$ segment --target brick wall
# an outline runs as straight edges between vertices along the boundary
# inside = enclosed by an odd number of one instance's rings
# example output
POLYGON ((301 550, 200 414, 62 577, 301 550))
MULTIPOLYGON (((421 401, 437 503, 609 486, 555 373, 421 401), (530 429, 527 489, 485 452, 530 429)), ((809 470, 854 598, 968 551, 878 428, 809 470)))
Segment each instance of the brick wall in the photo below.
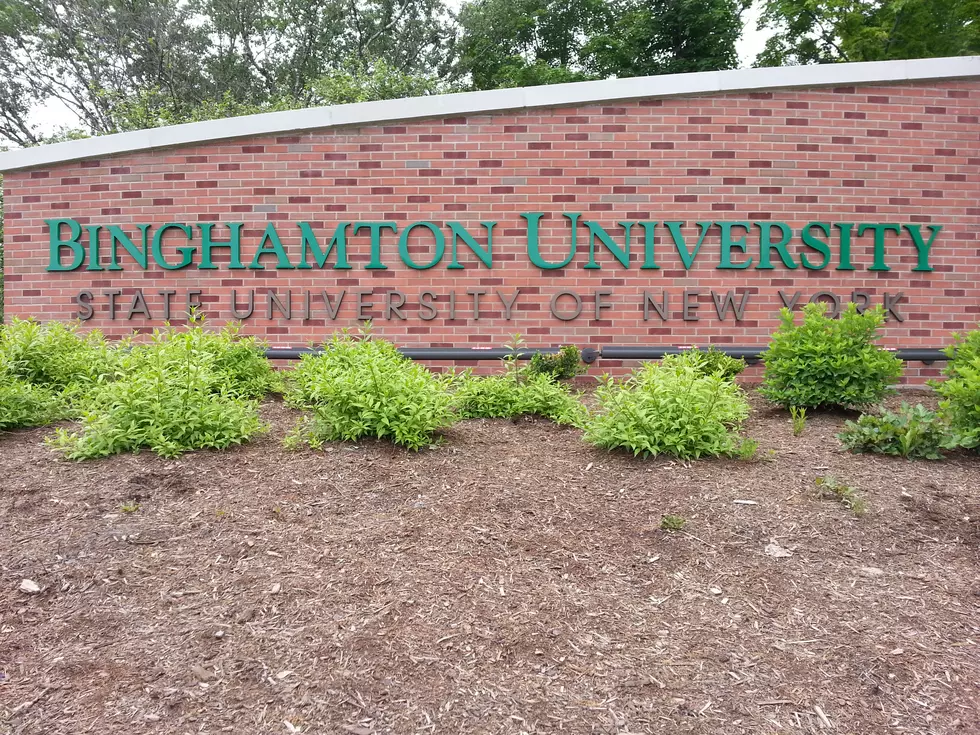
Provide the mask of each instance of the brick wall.
MULTIPOLYGON (((65 320, 77 314, 76 293, 91 290, 95 315, 85 323, 114 337, 161 323, 164 290, 172 290, 172 314, 183 311, 187 291, 197 291, 214 324, 230 319, 230 293, 237 290, 240 307, 254 288, 256 309, 244 328, 276 345, 299 346, 356 323, 356 293, 379 334, 405 346, 500 346, 517 331, 533 346, 625 344, 718 344, 762 346, 776 325, 781 298, 801 291, 801 304, 818 292, 833 292, 845 300, 857 289, 879 303, 886 294, 905 294, 885 330, 884 345, 941 348, 955 331, 973 328, 980 314, 980 81, 730 94, 487 114, 248 139, 79 162, 6 175, 7 315, 65 320), (478 235, 481 221, 495 221, 492 271, 465 248, 458 251, 463 270, 448 270, 449 254, 431 270, 413 270, 400 263, 397 236, 386 233, 381 246, 387 270, 367 270, 371 238, 365 231, 347 239, 352 270, 275 270, 275 257, 263 256, 264 270, 227 270, 227 251, 217 251, 218 271, 140 269, 124 253, 119 272, 48 272, 48 236, 43 219, 71 218, 83 224, 243 222, 243 260, 249 261, 269 221, 276 222, 291 258, 298 261, 299 231, 290 223, 307 220, 326 240, 341 221, 459 222, 478 235), (932 251, 933 272, 914 272, 917 253, 906 231, 887 240, 890 271, 867 271, 873 259, 871 235, 853 238, 854 271, 835 271, 836 259, 824 270, 786 269, 774 252, 774 270, 718 270, 718 236, 708 236, 692 268, 686 271, 663 226, 654 231, 658 270, 643 270, 643 230, 634 227, 629 270, 604 248, 595 256, 602 269, 588 270, 587 231, 580 223, 580 252, 566 269, 538 270, 527 258, 524 212, 542 212, 542 255, 556 261, 568 254, 569 222, 559 214, 578 212, 623 242, 619 221, 686 221, 688 238, 696 237, 695 221, 783 221, 798 229, 810 221, 944 225, 932 251), (723 293, 750 294, 742 320, 719 319, 710 292, 723 293), (566 289, 582 296, 582 316, 565 322, 551 314, 551 297, 566 289), (293 318, 267 317, 270 289, 283 300, 291 290, 293 318), (126 318, 135 289, 142 289, 154 319, 126 318), (654 309, 643 310, 643 291, 668 293, 666 322, 654 309), (405 294, 404 321, 383 308, 390 290, 405 294), (419 293, 436 293, 437 318, 420 319, 419 293), (347 291, 335 320, 327 317, 320 292, 324 289, 335 299, 347 291), (106 292, 119 289, 117 319, 110 320, 106 292), (612 305, 595 318, 595 291, 612 291, 602 299, 612 305), (508 321, 498 291, 508 298, 521 289, 508 321), (472 314, 472 290, 483 290, 479 320, 472 314), (683 319, 684 292, 701 306, 683 319), (456 319, 448 319, 448 293, 457 293, 456 319), (305 319, 305 292, 311 291, 311 318, 305 319)), ((432 259, 432 236, 419 229, 412 234, 410 253, 419 264, 432 259)), ((758 229, 748 234, 749 254, 758 261, 758 229)), ((937 371, 912 364, 913 381, 937 371)), ((574 299, 564 296, 558 309, 567 316, 574 299)))

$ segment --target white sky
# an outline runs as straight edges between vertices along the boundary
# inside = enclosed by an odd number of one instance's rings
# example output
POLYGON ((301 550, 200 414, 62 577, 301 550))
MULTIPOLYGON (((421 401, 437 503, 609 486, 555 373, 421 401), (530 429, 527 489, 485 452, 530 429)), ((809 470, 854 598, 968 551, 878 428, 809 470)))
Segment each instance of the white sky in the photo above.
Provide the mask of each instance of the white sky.
MULTIPOLYGON (((766 39, 765 33, 758 30, 757 25, 761 9, 760 1, 756 0, 746 12, 744 19, 744 26, 742 36, 736 45, 741 67, 749 67, 755 58, 763 49, 766 39)), ((78 121, 76 116, 62 104, 56 101, 32 111, 30 121, 38 125, 43 133, 49 134, 62 127, 75 125, 78 121)), ((458 9, 463 0, 448 0, 447 4, 454 9, 458 9)))

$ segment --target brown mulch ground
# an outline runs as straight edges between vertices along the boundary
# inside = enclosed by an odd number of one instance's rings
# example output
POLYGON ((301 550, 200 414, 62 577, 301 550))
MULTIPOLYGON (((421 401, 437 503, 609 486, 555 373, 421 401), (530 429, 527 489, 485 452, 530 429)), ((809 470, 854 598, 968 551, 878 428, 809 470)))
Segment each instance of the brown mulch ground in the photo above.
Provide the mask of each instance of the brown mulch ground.
POLYGON ((787 418, 753 398, 757 409, 747 429, 774 458, 757 462, 641 460, 586 448, 576 432, 539 421, 469 421, 453 429, 442 446, 415 455, 376 442, 289 454, 278 445, 296 415, 275 402, 264 409, 273 431, 241 450, 165 460, 146 454, 78 464, 57 460, 41 443, 48 429, 0 435, 0 733, 273 733, 876 733, 980 733, 980 566, 980 458, 962 455, 937 464, 841 453, 834 437, 843 416, 811 417, 804 437, 793 438, 787 418), (857 487, 869 508, 862 518, 815 493, 814 479, 828 474, 857 487), (664 513, 688 519, 684 532, 661 531, 664 513), (24 578, 41 585, 39 595, 18 590, 24 578), (770 542, 793 553, 786 558, 765 554, 770 542))

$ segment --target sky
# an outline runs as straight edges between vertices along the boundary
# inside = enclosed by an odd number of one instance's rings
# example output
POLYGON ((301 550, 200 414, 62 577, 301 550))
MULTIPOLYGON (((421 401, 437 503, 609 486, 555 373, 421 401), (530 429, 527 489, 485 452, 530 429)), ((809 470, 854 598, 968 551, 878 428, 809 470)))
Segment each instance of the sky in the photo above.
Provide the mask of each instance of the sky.
MULTIPOLYGON (((744 27, 742 36, 736 45, 741 67, 749 67, 754 59, 763 49, 766 40, 765 33, 760 31, 756 28, 761 10, 760 2, 756 1, 746 12, 744 19, 744 27)), ((48 134, 53 133, 56 129, 67 126, 71 127, 77 119, 72 112, 59 103, 54 103, 38 108, 32 113, 31 121, 39 125, 43 133, 48 134)), ((449 0, 448 5, 456 9, 461 5, 462 0, 449 0)))

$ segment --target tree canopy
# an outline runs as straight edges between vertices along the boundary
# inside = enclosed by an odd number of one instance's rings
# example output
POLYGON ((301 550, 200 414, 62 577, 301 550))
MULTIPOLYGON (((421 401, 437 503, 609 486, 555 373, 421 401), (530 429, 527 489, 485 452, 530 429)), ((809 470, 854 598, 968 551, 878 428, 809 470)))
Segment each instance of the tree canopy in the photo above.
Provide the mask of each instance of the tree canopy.
MULTIPOLYGON (((0 5, 0 144, 35 145, 55 135, 90 135, 268 110, 477 89, 489 89, 595 79, 734 68, 748 0, 465 0, 455 13, 445 0, 4 0, 0 5), (55 131, 37 124, 39 109, 64 111, 65 130, 55 131)), ((759 66, 924 57, 980 53, 980 0, 758 0, 768 41, 755 62, 759 66)))

